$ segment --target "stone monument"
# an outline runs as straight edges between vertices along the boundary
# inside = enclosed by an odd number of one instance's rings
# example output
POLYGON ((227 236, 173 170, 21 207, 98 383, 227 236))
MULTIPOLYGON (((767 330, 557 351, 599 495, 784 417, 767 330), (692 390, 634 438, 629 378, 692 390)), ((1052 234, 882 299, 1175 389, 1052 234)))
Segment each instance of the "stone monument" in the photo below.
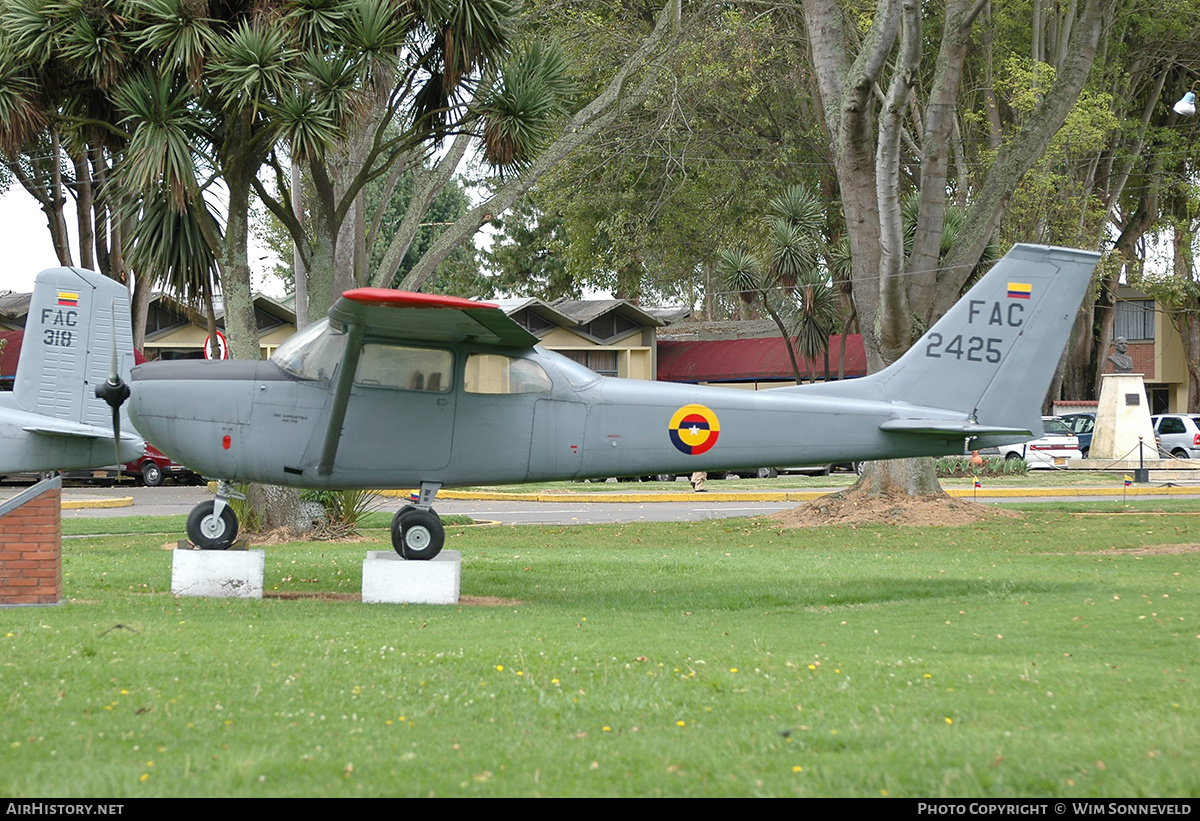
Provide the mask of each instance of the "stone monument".
POLYGON ((1127 343, 1123 336, 1114 340, 1114 351, 1107 359, 1112 363, 1114 372, 1102 375, 1100 397, 1097 409, 1096 423, 1089 454, 1089 460, 1116 460, 1131 463, 1130 468, 1143 460, 1154 461, 1159 459, 1142 374, 1132 372, 1133 365, 1132 358, 1127 352, 1127 343))

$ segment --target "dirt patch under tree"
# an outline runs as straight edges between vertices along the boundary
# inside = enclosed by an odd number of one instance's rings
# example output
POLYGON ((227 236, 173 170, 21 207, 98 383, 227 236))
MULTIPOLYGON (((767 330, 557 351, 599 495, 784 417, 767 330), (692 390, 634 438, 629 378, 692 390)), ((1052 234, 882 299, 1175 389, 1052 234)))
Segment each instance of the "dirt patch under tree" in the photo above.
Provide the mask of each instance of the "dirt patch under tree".
POLYGON ((854 526, 872 524, 886 524, 919 527, 961 526, 999 518, 1023 518, 1020 513, 988 505, 940 495, 871 494, 852 489, 817 499, 795 508, 772 514, 768 517, 786 527, 816 527, 834 525, 854 526))

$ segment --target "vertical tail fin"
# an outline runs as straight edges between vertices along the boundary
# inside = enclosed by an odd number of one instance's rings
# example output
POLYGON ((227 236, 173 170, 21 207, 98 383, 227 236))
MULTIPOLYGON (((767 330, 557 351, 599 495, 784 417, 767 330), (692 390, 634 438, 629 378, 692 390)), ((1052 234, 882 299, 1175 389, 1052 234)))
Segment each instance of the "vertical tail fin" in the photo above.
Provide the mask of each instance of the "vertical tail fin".
POLYGON ((110 406, 95 396, 95 386, 107 381, 112 366, 113 334, 115 328, 119 375, 127 381, 134 361, 128 293, 124 285, 94 272, 75 268, 57 268, 44 271, 37 276, 26 325, 14 388, 14 401, 20 409, 72 422, 110 428, 112 422, 110 406))
POLYGON ((818 386, 831 395, 876 399, 897 404, 896 419, 884 429, 917 433, 988 428, 1041 432, 1041 408, 1100 255, 1094 252, 1048 246, 1016 245, 892 366, 863 379, 818 386))

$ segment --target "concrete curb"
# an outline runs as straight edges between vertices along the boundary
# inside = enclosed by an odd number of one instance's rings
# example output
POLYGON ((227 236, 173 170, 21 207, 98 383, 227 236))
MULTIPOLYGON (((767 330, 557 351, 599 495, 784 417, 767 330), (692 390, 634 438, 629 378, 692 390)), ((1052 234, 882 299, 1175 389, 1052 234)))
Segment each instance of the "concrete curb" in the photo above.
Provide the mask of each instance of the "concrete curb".
MULTIPOLYGON (((440 490, 438 498, 484 501, 566 502, 575 503, 632 503, 685 502, 697 500, 698 494, 694 492, 675 492, 669 491, 650 493, 609 492, 583 493, 566 492, 544 493, 508 493, 493 491, 440 490)), ((1123 493, 1128 497, 1162 495, 1200 496, 1200 487, 1131 487, 1127 488, 1081 487, 1077 488, 998 488, 977 490, 958 488, 947 489, 945 493, 954 498, 1009 498, 1040 497, 1113 496, 1123 493)), ((809 501, 840 491, 836 489, 805 491, 705 491, 703 497, 706 501, 721 502, 750 501, 754 502, 781 501, 794 502, 809 501)), ((379 492, 386 496, 408 496, 408 491, 389 490, 379 492)))
POLYGON ((102 509, 130 507, 134 505, 134 499, 130 497, 118 497, 107 499, 103 498, 89 499, 63 500, 60 507, 65 510, 86 509, 102 509))

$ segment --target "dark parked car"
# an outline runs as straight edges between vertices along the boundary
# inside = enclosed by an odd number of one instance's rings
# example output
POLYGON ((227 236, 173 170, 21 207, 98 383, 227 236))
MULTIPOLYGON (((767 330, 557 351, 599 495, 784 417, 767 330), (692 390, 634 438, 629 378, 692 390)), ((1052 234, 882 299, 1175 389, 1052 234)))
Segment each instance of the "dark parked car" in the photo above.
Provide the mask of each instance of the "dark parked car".
POLYGON ((1091 442, 1095 427, 1096 413, 1080 412, 1061 415, 1061 419, 1076 436, 1083 458, 1088 458, 1091 442))

